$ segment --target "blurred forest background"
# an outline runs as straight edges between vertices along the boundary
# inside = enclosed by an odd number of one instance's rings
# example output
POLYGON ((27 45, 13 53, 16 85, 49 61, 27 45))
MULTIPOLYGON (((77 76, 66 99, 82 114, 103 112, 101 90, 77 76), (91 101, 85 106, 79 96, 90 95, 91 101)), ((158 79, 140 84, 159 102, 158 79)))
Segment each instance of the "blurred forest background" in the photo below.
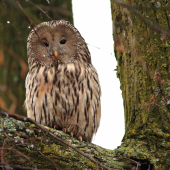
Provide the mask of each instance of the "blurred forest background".
POLYGON ((14 112, 18 114, 26 116, 26 111, 24 106, 25 94, 25 79, 28 71, 27 60, 27 38, 32 28, 39 23, 51 20, 57 20, 62 19, 67 20, 73 24, 72 4, 70 0, 35 0, 32 2, 28 0, 0 0, 0 105, 6 108, 10 110, 8 111, 14 112), (22 7, 25 12, 30 18, 33 22, 31 26, 22 10, 22 7))

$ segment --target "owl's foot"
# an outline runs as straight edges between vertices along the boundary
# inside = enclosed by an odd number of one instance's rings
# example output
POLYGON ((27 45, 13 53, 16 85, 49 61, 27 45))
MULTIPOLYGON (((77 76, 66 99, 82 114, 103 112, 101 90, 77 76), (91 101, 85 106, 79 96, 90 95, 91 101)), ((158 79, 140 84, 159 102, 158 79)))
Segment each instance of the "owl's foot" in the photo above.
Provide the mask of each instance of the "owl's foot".
POLYGON ((54 125, 54 129, 58 129, 60 128, 56 125, 54 125))
POLYGON ((74 133, 72 132, 70 132, 70 136, 73 137, 74 133))
POLYGON ((62 128, 62 130, 65 134, 66 132, 66 128, 62 128))
MULTIPOLYGON (((78 136, 77 140, 78 139, 81 143, 83 141, 82 136, 78 136)), ((54 126, 55 129, 60 129, 61 131, 61 128, 59 126, 55 125, 54 126)), ((62 130, 65 134, 67 132, 66 129, 67 128, 62 128, 62 130)), ((71 130, 70 135, 72 138, 74 135, 74 134, 71 130)))
POLYGON ((78 139, 81 143, 82 141, 82 136, 78 136, 78 139))

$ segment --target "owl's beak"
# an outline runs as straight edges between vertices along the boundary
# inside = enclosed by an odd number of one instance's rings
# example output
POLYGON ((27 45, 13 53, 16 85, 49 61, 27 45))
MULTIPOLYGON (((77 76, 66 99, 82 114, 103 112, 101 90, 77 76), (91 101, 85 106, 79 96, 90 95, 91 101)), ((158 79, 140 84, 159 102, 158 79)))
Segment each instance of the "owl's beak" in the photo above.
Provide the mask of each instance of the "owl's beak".
POLYGON ((56 51, 54 51, 54 55, 57 59, 58 55, 58 52, 56 51))

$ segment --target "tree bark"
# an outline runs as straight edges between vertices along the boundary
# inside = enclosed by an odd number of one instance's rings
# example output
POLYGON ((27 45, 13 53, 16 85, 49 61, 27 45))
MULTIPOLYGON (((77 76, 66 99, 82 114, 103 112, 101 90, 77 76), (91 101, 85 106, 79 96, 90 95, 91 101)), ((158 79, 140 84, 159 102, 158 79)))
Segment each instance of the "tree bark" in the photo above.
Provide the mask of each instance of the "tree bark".
POLYGON ((170 62, 169 58, 170 48, 170 40, 169 42, 170 34, 169 30, 170 28, 169 21, 170 17, 169 6, 168 0, 159 0, 159 2, 154 1, 132 0, 134 1, 125 0, 122 2, 112 0, 111 3, 112 16, 114 27, 115 55, 118 63, 117 70, 117 76, 120 80, 122 93, 124 104, 125 126, 125 134, 120 147, 116 151, 117 155, 127 156, 132 159, 149 161, 153 169, 170 169, 170 141, 170 87, 170 62))

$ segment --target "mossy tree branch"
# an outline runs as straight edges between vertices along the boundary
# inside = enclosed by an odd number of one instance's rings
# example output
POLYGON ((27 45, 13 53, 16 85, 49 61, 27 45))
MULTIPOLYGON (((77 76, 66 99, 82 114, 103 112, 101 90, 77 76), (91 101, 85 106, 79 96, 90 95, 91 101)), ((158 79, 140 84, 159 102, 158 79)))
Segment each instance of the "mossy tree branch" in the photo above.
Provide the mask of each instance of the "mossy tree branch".
POLYGON ((89 144, 81 142, 74 138, 61 131, 44 126, 37 123, 31 119, 11 113, 5 112, 0 112, 1 128, 0 138, 1 162, 1 166, 7 165, 12 167, 20 165, 24 168, 28 167, 42 169, 78 169, 84 168, 91 169, 130 169, 134 165, 141 165, 141 163, 125 157, 116 156, 114 151, 102 148, 93 144, 89 144))

